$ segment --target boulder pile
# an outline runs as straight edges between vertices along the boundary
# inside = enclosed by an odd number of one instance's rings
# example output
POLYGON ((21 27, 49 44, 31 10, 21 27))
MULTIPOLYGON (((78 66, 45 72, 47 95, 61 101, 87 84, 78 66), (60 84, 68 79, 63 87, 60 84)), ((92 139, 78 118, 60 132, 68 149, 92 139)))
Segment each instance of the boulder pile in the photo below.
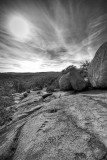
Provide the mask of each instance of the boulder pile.
POLYGON ((78 91, 84 91, 82 90, 92 87, 90 88, 102 89, 106 89, 107 87, 107 42, 100 46, 100 47, 97 51, 95 55, 88 68, 88 75, 87 80, 80 74, 79 70, 75 68, 71 68, 69 72, 65 74, 63 74, 59 80, 59 82, 60 90, 65 91, 71 90, 78 91))
POLYGON ((80 91, 85 89, 86 85, 86 83, 83 77, 82 76, 76 68, 72 68, 67 74, 62 75, 62 76, 59 80, 59 85, 61 90, 65 91, 70 90, 80 91))

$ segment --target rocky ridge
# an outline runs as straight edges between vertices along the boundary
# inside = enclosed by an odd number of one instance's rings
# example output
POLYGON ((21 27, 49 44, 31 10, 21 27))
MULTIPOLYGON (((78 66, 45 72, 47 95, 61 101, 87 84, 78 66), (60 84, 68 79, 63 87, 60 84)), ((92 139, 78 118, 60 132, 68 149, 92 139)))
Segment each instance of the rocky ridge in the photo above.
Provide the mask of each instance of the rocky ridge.
POLYGON ((62 160, 97 160, 107 160, 107 91, 94 90, 75 94, 71 92, 67 92, 57 91, 50 95, 45 96, 47 93, 43 91, 38 92, 36 91, 29 93, 27 97, 18 103, 14 105, 15 111, 12 122, 4 127, 0 128, 0 160, 62 160))

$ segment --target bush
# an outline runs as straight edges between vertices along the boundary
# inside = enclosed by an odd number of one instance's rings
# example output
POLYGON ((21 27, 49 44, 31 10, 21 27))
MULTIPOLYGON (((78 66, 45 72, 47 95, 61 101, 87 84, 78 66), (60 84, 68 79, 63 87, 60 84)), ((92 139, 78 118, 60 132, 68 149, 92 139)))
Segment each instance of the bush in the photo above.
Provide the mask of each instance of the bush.
POLYGON ((7 106, 8 107, 14 104, 13 96, 12 95, 10 86, 7 84, 3 84, 0 90, 0 125, 3 125, 8 122, 12 119, 12 112, 9 110, 7 110, 7 106))
POLYGON ((59 76, 60 73, 58 72, 42 72, 40 73, 0 73, 0 83, 1 87, 5 85, 4 84, 8 83, 8 86, 10 86, 12 91, 12 93, 18 92, 19 93, 26 91, 28 89, 32 90, 30 89, 37 87, 40 89, 42 89, 44 85, 44 84, 51 85, 52 81, 59 76))
POLYGON ((63 70, 62 69, 62 74, 67 74, 65 73, 71 72, 69 71, 73 68, 76 68, 76 66, 72 65, 70 66, 69 66, 63 70))
POLYGON ((50 86, 55 80, 58 76, 57 74, 57 76, 53 74, 48 74, 50 75, 44 75, 36 78, 35 83, 33 87, 33 88, 37 87, 41 89, 43 89, 45 85, 50 86))
POLYGON ((49 92, 54 92, 55 87, 54 86, 50 86, 48 87, 47 87, 46 91, 49 92))
POLYGON ((38 91, 37 94, 40 94, 42 92, 38 91))
POLYGON ((16 92, 20 93, 25 91, 26 89, 24 86, 24 84, 17 80, 13 82, 13 86, 16 92))
POLYGON ((13 102, 13 97, 11 96, 9 97, 5 96, 1 96, 0 99, 0 106, 2 106, 6 108, 7 107, 13 105, 14 101, 13 102))
POLYGON ((11 88, 7 85, 5 85, 1 87, 0 90, 0 108, 2 106, 6 108, 7 107, 13 105, 14 102, 13 97, 11 92, 11 88))
POLYGON ((80 68, 80 72, 83 76, 87 78, 88 76, 88 67, 90 63, 90 62, 86 60, 86 61, 81 64, 80 68))
POLYGON ((12 120, 12 114, 9 110, 8 112, 4 106, 0 106, 0 126, 1 126, 8 122, 12 120))
POLYGON ((30 93, 30 90, 27 90, 27 93, 30 93))
POLYGON ((49 85, 48 84, 47 91, 48 92, 54 92, 56 90, 54 89, 59 89, 59 77, 57 78, 49 85))
POLYGON ((12 119, 11 116, 12 116, 12 112, 11 111, 6 109, 8 107, 12 105, 13 103, 13 98, 11 97, 5 97, 7 96, 3 97, 1 95, 0 100, 0 126, 3 125, 8 122, 12 119))
POLYGON ((24 93, 23 96, 25 98, 29 95, 26 93, 24 93))

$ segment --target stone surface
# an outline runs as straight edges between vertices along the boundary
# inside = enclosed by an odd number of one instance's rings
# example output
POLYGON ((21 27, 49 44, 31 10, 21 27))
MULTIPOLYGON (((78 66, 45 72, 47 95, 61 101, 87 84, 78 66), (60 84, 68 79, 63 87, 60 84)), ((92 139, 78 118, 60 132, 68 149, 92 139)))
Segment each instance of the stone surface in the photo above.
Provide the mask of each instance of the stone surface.
POLYGON ((1 130, 0 131, 0 160, 106 160, 107 158, 107 91, 100 91, 92 91, 84 92, 77 94, 73 95, 69 92, 56 92, 52 95, 47 97, 45 100, 48 98, 48 101, 43 101, 43 102, 38 101, 34 102, 36 97, 38 100, 36 92, 32 93, 25 99, 18 104, 19 105, 17 113, 22 114, 27 113, 26 117, 22 117, 8 126, 1 130))
POLYGON ((27 159, 36 160, 34 159, 43 160, 51 160, 51 159, 55 160, 59 159, 63 160, 86 159, 88 160, 101 159, 106 155, 107 139, 107 108, 106 108, 96 101, 96 95, 92 95, 91 99, 88 94, 82 94, 74 96, 74 95, 65 96, 58 99, 52 101, 44 105, 44 106, 36 115, 31 116, 23 128, 19 138, 19 144, 17 148, 16 152, 14 156, 14 160, 29 160, 27 159))
POLYGON ((86 85, 86 82, 83 77, 79 72, 77 69, 73 68, 70 70, 70 82, 73 89, 77 91, 81 91, 85 89, 86 85))
POLYGON ((63 91, 72 90, 72 87, 70 81, 70 74, 68 73, 63 75, 62 76, 59 80, 60 91, 61 90, 63 91))
POLYGON ((107 42, 105 43, 99 48, 94 57, 93 60, 92 60, 88 70, 88 74, 89 80, 93 87, 98 88, 107 88, 107 42))
POLYGON ((79 72, 77 69, 73 68, 72 68, 69 73, 65 74, 60 78, 59 83, 60 89, 64 91, 71 90, 80 91, 85 89, 86 87, 86 82, 83 77, 79 72))
POLYGON ((13 156, 15 150, 13 150, 17 147, 18 143, 18 137, 20 134, 21 129, 22 127, 25 123, 26 122, 22 120, 22 121, 19 122, 8 126, 1 130, 0 131, 0 160, 11 160, 13 156))

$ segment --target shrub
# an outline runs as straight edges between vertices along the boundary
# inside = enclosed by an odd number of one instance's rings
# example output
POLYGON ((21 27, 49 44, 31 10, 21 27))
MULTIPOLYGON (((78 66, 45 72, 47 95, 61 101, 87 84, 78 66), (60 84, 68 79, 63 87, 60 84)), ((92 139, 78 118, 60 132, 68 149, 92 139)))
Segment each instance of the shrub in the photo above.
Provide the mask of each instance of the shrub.
POLYGON ((2 106, 6 108, 7 107, 13 105, 14 101, 13 103, 13 97, 11 96, 9 97, 5 96, 1 96, 0 99, 0 106, 2 106))
POLYGON ((13 100, 12 96, 10 97, 5 97, 7 96, 3 97, 1 95, 0 100, 0 126, 3 125, 8 122, 12 119, 11 116, 12 116, 12 112, 11 111, 6 109, 8 107, 12 105, 13 104, 13 100))
POLYGON ((30 93, 30 90, 27 90, 27 93, 30 93))
POLYGON ((57 78, 49 85, 48 84, 47 91, 48 92, 54 92, 56 90, 54 89, 59 89, 59 77, 57 78))
POLYGON ((24 84, 17 80, 13 82, 13 86, 16 91, 16 92, 20 93, 26 90, 24 86, 24 84))
POLYGON ((29 95, 26 93, 24 93, 23 96, 25 98, 29 95))
POLYGON ((13 97, 11 91, 11 87, 7 84, 6 83, 4 84, 0 87, 1 88, 0 91, 0 125, 3 125, 8 122, 12 119, 12 112, 9 110, 7 110, 7 106, 8 107, 14 104, 14 102, 13 97))
POLYGON ((48 92, 54 92, 55 87, 53 86, 48 86, 46 90, 48 92))
POLYGON ((40 91, 38 91, 37 94, 40 94, 40 91))
POLYGON ((0 106, 0 126, 1 126, 8 122, 12 120, 12 113, 10 111, 6 110, 7 109, 3 106, 0 106))
POLYGON ((43 89, 45 85, 50 86, 55 80, 55 79, 59 76, 54 74, 54 73, 46 75, 48 74, 44 73, 45 74, 41 76, 36 78, 35 80, 35 84, 34 84, 33 88, 37 87, 41 89, 43 89))
POLYGON ((90 63, 90 62, 86 60, 86 61, 81 64, 80 68, 80 72, 84 77, 88 77, 88 67, 90 63))
POLYGON ((62 69, 62 74, 67 74, 65 73, 71 72, 69 71, 73 68, 76 68, 76 66, 72 65, 70 66, 69 66, 63 70, 62 69))

